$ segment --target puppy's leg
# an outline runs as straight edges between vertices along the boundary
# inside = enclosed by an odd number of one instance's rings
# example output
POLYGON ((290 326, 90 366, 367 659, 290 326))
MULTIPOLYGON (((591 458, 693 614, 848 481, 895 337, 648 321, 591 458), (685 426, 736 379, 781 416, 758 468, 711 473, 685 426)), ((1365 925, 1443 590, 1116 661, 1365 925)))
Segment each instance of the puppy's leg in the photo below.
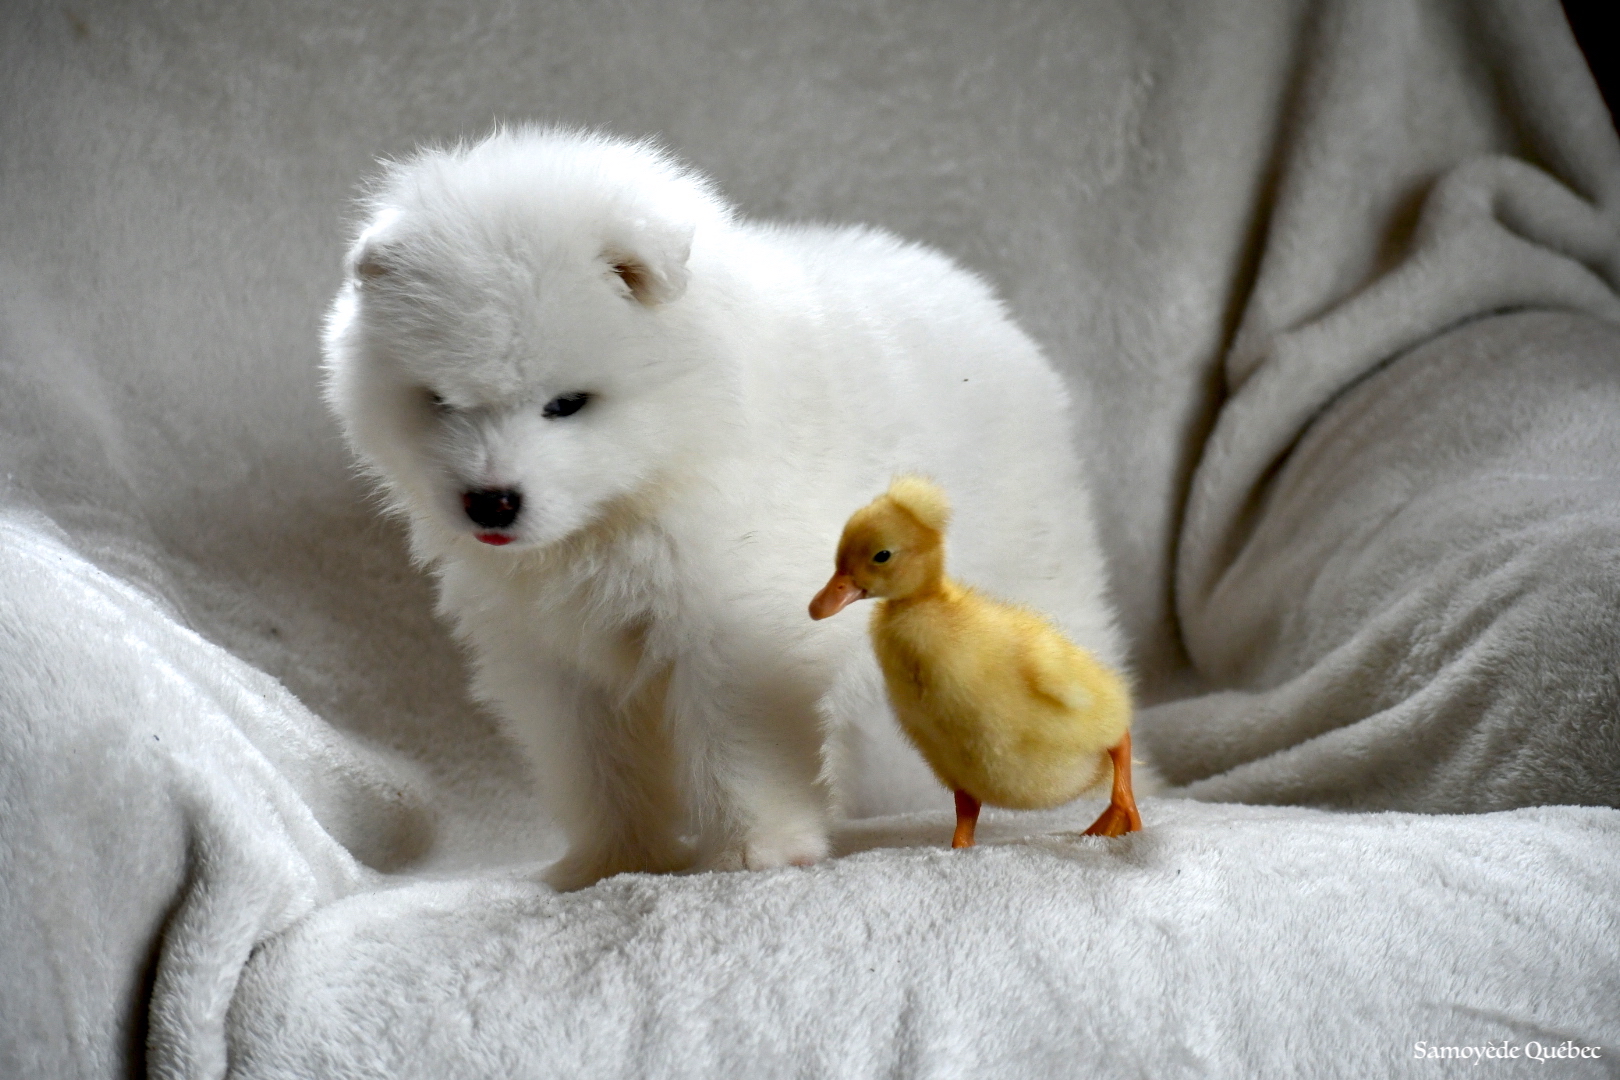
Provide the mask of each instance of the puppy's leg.
POLYGON ((737 686, 689 669, 677 672, 669 691, 669 710, 678 748, 684 761, 701 832, 700 863, 716 869, 765 869, 789 865, 808 865, 827 857, 830 793, 822 773, 823 725, 807 695, 760 685, 737 686))
POLYGON ((686 818, 674 781, 674 754, 662 722, 662 681, 621 705, 610 704, 599 690, 574 675, 531 665, 502 680, 486 667, 477 687, 502 716, 512 737, 522 746, 540 784, 542 796, 568 840, 568 852, 544 874, 547 882, 560 891, 574 890, 621 872, 663 872, 685 869, 692 855, 680 837, 686 818))

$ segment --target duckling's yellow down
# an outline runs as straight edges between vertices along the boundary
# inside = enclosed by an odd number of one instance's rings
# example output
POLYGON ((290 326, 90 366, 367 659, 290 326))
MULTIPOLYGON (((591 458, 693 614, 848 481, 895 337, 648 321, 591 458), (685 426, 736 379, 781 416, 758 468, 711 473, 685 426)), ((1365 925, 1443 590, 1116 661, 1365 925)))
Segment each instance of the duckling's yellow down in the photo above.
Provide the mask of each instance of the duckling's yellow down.
MULTIPOLYGON (((1123 677, 1066 638, 1049 620, 1030 609, 999 601, 948 579, 944 572, 944 532, 949 520, 949 502, 939 487, 920 477, 902 476, 881 496, 849 518, 840 541, 835 574, 811 604, 811 616, 823 619, 862 597, 883 598, 871 618, 871 635, 893 708, 904 730, 945 786, 997 806, 1028 809, 1052 807, 1071 800, 1113 776, 1109 753, 1120 751, 1127 766, 1131 702, 1123 677)), ((1129 773, 1119 778, 1129 801, 1129 773)))
POLYGON ((1066 803, 1112 777, 1107 751, 1128 731, 1131 715, 1130 694, 1120 676, 1070 641, 1037 612, 997 601, 946 579, 926 596, 881 601, 871 620, 871 636, 896 716, 905 732, 947 788, 965 790, 984 803, 1018 809, 1041 809, 1066 803))

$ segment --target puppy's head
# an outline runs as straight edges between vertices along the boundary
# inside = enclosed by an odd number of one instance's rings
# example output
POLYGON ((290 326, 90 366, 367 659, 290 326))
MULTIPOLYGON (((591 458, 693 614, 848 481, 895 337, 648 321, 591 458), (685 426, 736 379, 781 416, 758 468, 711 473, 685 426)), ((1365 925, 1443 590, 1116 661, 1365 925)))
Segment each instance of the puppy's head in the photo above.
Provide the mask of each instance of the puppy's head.
POLYGON ((369 219, 349 253, 347 280, 334 304, 325 339, 328 398, 358 456, 379 476, 395 507, 409 513, 422 553, 437 556, 456 544, 481 543, 517 551, 546 546, 592 523, 610 506, 655 488, 708 421, 703 412, 725 376, 705 367, 687 300, 693 237, 725 228, 729 211, 704 182, 649 146, 569 131, 517 129, 453 151, 428 151, 389 169, 369 204, 369 219))

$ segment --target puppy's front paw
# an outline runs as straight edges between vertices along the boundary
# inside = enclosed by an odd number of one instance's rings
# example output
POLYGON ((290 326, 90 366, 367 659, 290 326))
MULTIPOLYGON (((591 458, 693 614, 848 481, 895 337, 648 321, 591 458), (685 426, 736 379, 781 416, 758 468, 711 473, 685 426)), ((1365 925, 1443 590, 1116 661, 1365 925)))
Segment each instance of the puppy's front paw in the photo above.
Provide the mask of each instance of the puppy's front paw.
POLYGON ((670 873, 688 869, 692 863, 692 853, 683 846, 673 846, 659 852, 619 849, 593 849, 572 851, 542 873, 541 880, 559 892, 575 891, 620 873, 670 873))
POLYGON ((755 830, 748 838, 741 852, 741 864, 752 870, 772 869, 789 865, 808 866, 827 858, 830 849, 825 831, 818 828, 801 827, 794 829, 755 830))

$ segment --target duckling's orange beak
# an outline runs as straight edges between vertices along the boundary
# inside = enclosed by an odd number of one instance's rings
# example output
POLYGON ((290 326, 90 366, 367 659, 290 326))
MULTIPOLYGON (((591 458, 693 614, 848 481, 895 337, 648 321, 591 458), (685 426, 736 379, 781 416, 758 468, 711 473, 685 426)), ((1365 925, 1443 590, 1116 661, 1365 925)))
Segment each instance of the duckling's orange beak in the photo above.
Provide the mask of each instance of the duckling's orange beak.
POLYGON ((866 592, 858 586, 849 574, 838 571, 815 596, 809 606, 809 612, 812 619, 819 620, 832 616, 850 604, 867 596, 866 592))

